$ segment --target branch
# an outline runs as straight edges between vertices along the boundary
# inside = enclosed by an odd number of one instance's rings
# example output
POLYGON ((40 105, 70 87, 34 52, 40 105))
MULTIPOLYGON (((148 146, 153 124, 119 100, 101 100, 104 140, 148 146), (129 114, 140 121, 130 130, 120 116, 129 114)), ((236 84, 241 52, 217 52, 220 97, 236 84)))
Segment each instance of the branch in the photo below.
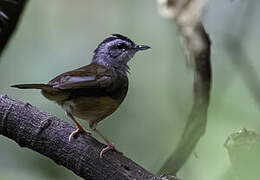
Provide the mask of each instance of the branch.
POLYGON ((11 37, 13 33, 14 32, 20 17, 27 2, 27 0, 0 0, 0 55, 5 47, 8 41, 11 37))
POLYGON ((166 16, 170 17, 174 17, 179 29, 181 39, 184 45, 185 51, 188 56, 190 62, 188 63, 194 65, 194 82, 193 86, 194 96, 192 109, 187 121, 184 131, 175 151, 172 154, 161 169, 161 172, 165 173, 176 174, 181 167, 182 167, 193 151, 200 138, 205 132, 207 120, 207 114, 210 96, 211 78, 210 49, 210 39, 201 22, 201 16, 207 0, 158 0, 161 4, 161 14, 163 15, 163 8, 166 8, 166 16), (172 16, 169 16, 169 12, 173 12, 172 16))
POLYGON ((102 159, 99 157, 99 153, 104 146, 92 137, 81 135, 76 139, 69 143, 68 140, 69 135, 74 129, 70 124, 48 114, 42 112, 33 107, 29 103, 25 104, 19 101, 10 99, 7 95, 0 95, 0 134, 9 138, 18 143, 21 147, 25 147, 37 152, 53 160, 59 165, 71 170, 80 177, 90 180, 115 179, 119 180, 130 179, 140 180, 151 179, 158 180, 162 178, 157 177, 126 157, 117 152, 111 151, 107 152, 102 159))
POLYGON ((225 143, 225 146, 228 151, 229 156, 231 163, 234 175, 235 175, 237 179, 245 180, 246 179, 254 180, 258 180, 260 175, 259 169, 260 163, 260 159, 259 155, 260 151, 260 135, 252 131, 249 131, 245 129, 242 129, 242 130, 236 133, 231 134, 228 138, 225 143))

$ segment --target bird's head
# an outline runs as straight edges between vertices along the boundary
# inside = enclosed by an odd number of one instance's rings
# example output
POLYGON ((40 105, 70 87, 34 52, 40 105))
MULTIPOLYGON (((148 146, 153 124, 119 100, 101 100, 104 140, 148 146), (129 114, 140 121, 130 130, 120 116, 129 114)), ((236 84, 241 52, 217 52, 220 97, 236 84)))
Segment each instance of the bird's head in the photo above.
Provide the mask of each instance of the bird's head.
POLYGON ((137 51, 149 49, 151 47, 144 45, 138 45, 136 44, 131 40, 127 37, 119 34, 111 34, 113 35, 109 37, 104 40, 104 41, 100 43, 94 52, 94 55, 92 61, 93 62, 109 67, 115 68, 116 70, 121 71, 125 74, 128 70, 127 62, 134 56, 137 51))

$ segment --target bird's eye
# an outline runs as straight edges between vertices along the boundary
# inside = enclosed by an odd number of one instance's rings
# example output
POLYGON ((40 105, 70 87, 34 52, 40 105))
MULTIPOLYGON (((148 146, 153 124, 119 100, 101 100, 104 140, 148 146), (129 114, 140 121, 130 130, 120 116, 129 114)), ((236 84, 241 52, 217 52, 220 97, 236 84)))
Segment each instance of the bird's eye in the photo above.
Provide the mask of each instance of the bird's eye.
POLYGON ((119 43, 117 46, 117 48, 123 50, 123 51, 127 49, 128 48, 127 45, 126 45, 123 43, 119 43))

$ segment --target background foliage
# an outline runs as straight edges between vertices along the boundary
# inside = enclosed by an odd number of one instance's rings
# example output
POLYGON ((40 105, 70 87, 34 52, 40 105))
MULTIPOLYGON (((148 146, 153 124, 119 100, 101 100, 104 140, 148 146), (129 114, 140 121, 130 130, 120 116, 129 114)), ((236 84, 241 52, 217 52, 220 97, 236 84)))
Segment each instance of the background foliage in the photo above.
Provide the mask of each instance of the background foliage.
MULTIPOLYGON (((192 95, 192 73, 186 64, 186 59, 178 37, 177 29, 173 21, 165 20, 158 15, 156 1, 140 0, 127 1, 113 0, 109 1, 103 0, 98 1, 82 0, 75 2, 67 0, 33 0, 28 4, 18 30, 1 58, 0 65, 0 91, 10 96, 32 104, 42 110, 57 116, 69 122, 62 109, 53 103, 44 99, 38 91, 11 89, 10 85, 18 83, 35 83, 46 82, 60 73, 88 64, 91 60, 92 53, 99 42, 112 33, 123 33, 138 43, 147 44, 153 48, 149 51, 140 53, 130 62, 131 72, 129 76, 130 86, 128 95, 118 111, 99 124, 98 128, 126 155, 154 173, 159 169, 173 150, 184 127, 186 119, 191 107, 192 95)), ((187 180, 218 180, 231 179, 232 173, 228 155, 223 145, 228 135, 243 128, 260 131, 259 107, 252 94, 252 89, 245 77, 247 72, 243 73, 243 63, 233 66, 235 62, 245 61, 251 63, 256 72, 255 77, 259 76, 257 70, 260 65, 258 61, 259 55, 259 25, 258 21, 260 14, 257 10, 260 4, 257 0, 251 0, 252 6, 248 6, 247 2, 236 0, 232 1, 212 0, 205 14, 204 23, 212 41, 212 54, 213 82, 207 129, 206 133, 199 143, 195 151, 179 174, 187 180), (234 53, 239 53, 228 46, 229 37, 234 37, 237 41, 234 45, 241 43, 242 47, 247 59, 236 59, 234 53), (240 29, 246 25, 244 37, 240 42, 240 29)), ((1 136, 0 141, 0 174, 3 179, 40 179, 79 179, 75 175, 51 161, 27 149, 19 148, 16 144, 1 136)), ((81 121, 87 128, 87 123, 81 121)), ((259 82, 250 82, 256 84, 259 82)))

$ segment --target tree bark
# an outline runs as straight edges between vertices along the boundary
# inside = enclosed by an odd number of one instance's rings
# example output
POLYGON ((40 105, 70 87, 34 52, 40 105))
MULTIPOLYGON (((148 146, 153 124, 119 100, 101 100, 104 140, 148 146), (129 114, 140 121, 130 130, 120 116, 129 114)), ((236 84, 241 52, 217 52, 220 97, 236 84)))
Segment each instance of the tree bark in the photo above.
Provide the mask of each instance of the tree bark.
POLYGON ((110 151, 104 154, 102 160, 99 156, 99 154, 104 145, 99 142, 90 136, 80 135, 71 142, 67 141, 71 132, 75 129, 68 123, 46 113, 41 112, 28 103, 25 104, 19 101, 11 99, 6 95, 0 95, 0 134, 13 140, 18 143, 21 147, 25 147, 37 152, 53 160, 59 165, 61 165, 69 169, 82 178, 90 180, 117 179, 117 180, 132 179, 139 180, 152 179, 156 180, 161 178, 154 175, 118 152, 110 151))
POLYGON ((194 95, 192 108, 187 120, 182 136, 174 152, 169 157, 159 172, 169 174, 176 174, 185 163, 196 146, 202 135, 205 133, 207 120, 207 115, 210 97, 211 79, 212 78, 210 57, 211 53, 210 48, 211 44, 210 39, 201 21, 202 12, 208 0, 157 0, 160 2, 161 14, 166 17, 174 18, 179 30, 180 35, 188 60, 188 64, 194 68, 194 78, 193 89, 194 95))
POLYGON ((27 2, 27 0, 0 0, 0 55, 11 37, 16 28, 19 21, 19 19, 22 13, 27 2))

